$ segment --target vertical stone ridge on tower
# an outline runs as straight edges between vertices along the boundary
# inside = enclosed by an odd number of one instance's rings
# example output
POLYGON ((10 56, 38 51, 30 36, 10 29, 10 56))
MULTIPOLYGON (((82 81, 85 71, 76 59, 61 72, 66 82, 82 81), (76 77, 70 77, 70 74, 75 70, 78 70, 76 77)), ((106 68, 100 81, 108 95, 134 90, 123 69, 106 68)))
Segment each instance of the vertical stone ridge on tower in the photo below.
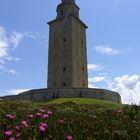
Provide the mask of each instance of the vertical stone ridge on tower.
POLYGON ((87 26, 79 19, 79 7, 75 4, 75 0, 62 0, 61 5, 60 3, 57 7, 57 14, 56 18, 52 21, 48 22, 49 26, 49 47, 48 68, 48 88, 57 88, 55 89, 64 88, 87 88, 88 86, 88 81, 87 64, 87 60, 86 39, 86 30, 87 26))

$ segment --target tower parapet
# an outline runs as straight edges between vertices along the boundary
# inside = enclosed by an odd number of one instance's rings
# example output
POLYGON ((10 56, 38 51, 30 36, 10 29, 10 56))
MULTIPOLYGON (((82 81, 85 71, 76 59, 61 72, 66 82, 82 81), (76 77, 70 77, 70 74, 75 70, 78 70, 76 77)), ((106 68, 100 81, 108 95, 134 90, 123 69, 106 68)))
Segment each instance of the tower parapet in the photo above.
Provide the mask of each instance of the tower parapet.
POLYGON ((75 16, 79 17, 79 7, 75 4, 75 0, 62 0, 62 3, 57 6, 57 17, 56 18, 66 17, 71 14, 75 15, 75 16))

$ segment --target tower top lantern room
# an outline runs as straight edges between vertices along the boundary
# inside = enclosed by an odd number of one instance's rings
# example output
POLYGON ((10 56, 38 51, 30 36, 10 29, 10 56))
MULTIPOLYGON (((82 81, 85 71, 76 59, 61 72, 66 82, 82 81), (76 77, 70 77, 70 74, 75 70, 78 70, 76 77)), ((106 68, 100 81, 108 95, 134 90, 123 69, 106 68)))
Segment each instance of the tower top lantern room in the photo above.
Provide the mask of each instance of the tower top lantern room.
POLYGON ((62 3, 75 3, 75 0, 62 0, 62 3))

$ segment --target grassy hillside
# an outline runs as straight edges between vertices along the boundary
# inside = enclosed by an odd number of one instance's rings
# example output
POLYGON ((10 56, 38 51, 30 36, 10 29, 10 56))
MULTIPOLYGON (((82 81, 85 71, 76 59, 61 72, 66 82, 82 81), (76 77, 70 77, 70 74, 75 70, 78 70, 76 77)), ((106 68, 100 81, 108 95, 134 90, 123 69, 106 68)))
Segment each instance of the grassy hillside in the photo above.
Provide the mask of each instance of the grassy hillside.
POLYGON ((117 105, 119 104, 109 101, 101 100, 86 98, 57 98, 59 99, 50 100, 49 103, 62 103, 71 101, 76 103, 85 104, 94 104, 92 105, 97 104, 104 104, 102 105, 109 104, 107 105, 112 104, 117 105))
POLYGON ((119 104, 106 101, 92 99, 88 99, 80 98, 82 99, 74 98, 68 98, 66 99, 61 99, 51 100, 47 102, 27 102, 5 101, 0 101, 0 139, 7 140, 13 140, 15 139, 20 140, 39 140, 37 139, 44 140, 112 140, 116 139, 117 140, 134 140, 132 139, 140 140, 140 107, 135 105, 131 106, 126 106, 119 104), (11 139, 10 138, 15 138, 11 139))
POLYGON ((60 98, 52 100, 51 100, 47 103, 50 104, 59 104, 68 102, 72 102, 76 104, 83 104, 87 105, 100 106, 104 108, 106 107, 106 109, 110 108, 111 109, 115 108, 119 108, 123 106, 123 105, 119 103, 115 103, 110 101, 100 100, 96 99, 82 98, 60 98))

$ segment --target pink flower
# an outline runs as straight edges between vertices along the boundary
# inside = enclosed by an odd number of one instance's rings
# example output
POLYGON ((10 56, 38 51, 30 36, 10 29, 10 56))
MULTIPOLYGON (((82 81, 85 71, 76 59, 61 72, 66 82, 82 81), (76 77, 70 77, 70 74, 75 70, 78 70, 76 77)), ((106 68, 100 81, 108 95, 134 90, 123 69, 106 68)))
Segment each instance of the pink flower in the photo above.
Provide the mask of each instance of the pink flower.
POLYGON ((15 126, 15 129, 19 131, 20 130, 20 126, 15 126))
POLYGON ((67 140, 73 140, 73 139, 72 135, 67 135, 67 140))
POLYGON ((48 111, 47 114, 51 116, 53 113, 50 111, 48 111))
POLYGON ((88 116, 92 117, 90 118, 97 119, 97 116, 94 114, 92 114, 88 116))
POLYGON ((47 124, 45 123, 40 123, 40 126, 47 127, 47 124))
POLYGON ((7 114, 6 116, 9 120, 13 120, 14 118, 15 117, 11 114, 7 114))
POLYGON ((62 119, 58 121, 60 125, 61 123, 62 125, 66 122, 62 119))
POLYGON ((115 133, 119 135, 120 134, 120 130, 117 128, 115 128, 115 133))
POLYGON ((37 117, 41 117, 41 113, 36 113, 37 117))
POLYGON ((28 127, 29 126, 28 122, 23 120, 21 123, 23 126, 24 127, 28 127))
POLYGON ((3 133, 7 136, 11 136, 12 134, 12 132, 10 131, 6 131, 3 133))
POLYGON ((15 138, 14 137, 10 137, 9 140, 15 140, 15 138))
POLYGON ((117 113, 122 113, 123 111, 124 110, 121 109, 117 110, 117 113))
POLYGON ((20 137, 21 133, 20 135, 19 131, 16 135, 17 138, 20 137))
POLYGON ((49 117, 49 115, 48 114, 44 114, 43 117, 44 119, 48 119, 49 117))
POLYGON ((93 117, 92 115, 93 119, 97 119, 97 118, 94 114, 93 117))
POLYGON ((34 115, 30 114, 29 113, 28 118, 32 119, 30 118, 33 118, 33 116, 34 115))
POLYGON ((41 108, 40 109, 39 111, 41 112, 45 112, 45 109, 41 108))
POLYGON ((46 131, 45 127, 41 126, 39 126, 39 132, 44 133, 46 131))

